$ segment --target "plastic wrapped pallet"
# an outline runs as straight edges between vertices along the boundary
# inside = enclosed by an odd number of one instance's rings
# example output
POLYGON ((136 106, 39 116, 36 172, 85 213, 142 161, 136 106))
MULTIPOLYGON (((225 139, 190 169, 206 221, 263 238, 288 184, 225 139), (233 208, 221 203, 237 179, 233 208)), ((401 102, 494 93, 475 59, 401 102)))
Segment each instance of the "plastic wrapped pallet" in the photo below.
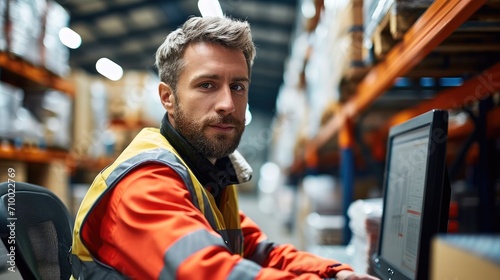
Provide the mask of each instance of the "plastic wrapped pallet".
POLYGON ((44 65, 46 69, 60 76, 64 77, 68 75, 70 71, 69 62, 69 57, 70 55, 69 50, 66 46, 62 44, 59 38, 59 31, 63 28, 69 26, 70 15, 64 8, 54 1, 49 1, 47 8, 47 19, 45 23, 45 35, 43 40, 44 50, 43 54, 44 58, 44 65))
POLYGON ((47 2, 44 0, 10 0, 9 5, 8 19, 10 28, 8 33, 10 37, 9 51, 14 54, 35 65, 42 65, 42 51, 43 29, 43 24, 47 2))
POLYGON ((40 124, 44 146, 52 148, 58 148, 69 149, 70 147, 71 126, 73 118, 72 113, 72 100, 67 94, 54 90, 45 90, 35 92, 31 91, 27 91, 22 105, 31 112, 40 124))
MULTIPOLYGON (((413 11, 417 10, 419 14, 426 8, 434 2, 434 0, 364 0, 363 12, 364 22, 365 46, 369 49, 371 48, 372 44, 371 40, 375 33, 377 28, 386 16, 391 12, 393 16, 407 11, 413 11)), ((403 34, 392 34, 394 36, 399 38, 403 34)), ((402 29, 398 32, 401 33, 402 29)))
MULTIPOLYGON (((322 98, 314 98, 311 103, 313 107, 311 111, 314 115, 310 118, 315 121, 319 119, 321 115, 326 109, 323 105, 337 102, 341 100, 342 94, 339 90, 338 85, 345 79, 356 81, 362 78, 367 71, 367 66, 370 60, 368 51, 364 48, 363 41, 364 37, 363 32, 363 6, 364 0, 344 0, 338 1, 325 2, 325 7, 321 18, 315 32, 315 39, 316 43, 311 57, 310 68, 308 72, 308 83, 312 85, 311 90, 317 92, 316 96, 322 96, 322 98)), ((313 129, 316 128, 316 122, 309 126, 313 129)), ((316 131, 311 131, 311 134, 315 135, 316 131)))
POLYGON ((328 175, 308 175, 304 177, 303 182, 304 193, 306 198, 311 206, 311 212, 315 212, 321 215, 341 215, 343 207, 342 196, 342 189, 340 184, 335 177, 328 175))
POLYGON ((341 215, 321 215, 317 213, 313 212, 307 216, 306 231, 306 240, 305 249, 308 251, 312 251, 315 247, 319 246, 328 245, 341 245, 343 238, 343 229, 345 225, 345 218, 341 215))
POLYGON ((352 255, 353 265, 364 272, 370 273, 370 257, 377 249, 378 237, 380 224, 380 220, 382 215, 382 198, 373 198, 375 199, 356 200, 348 207, 348 215, 350 220, 349 225, 352 232, 352 237, 348 246, 348 252, 352 255))
POLYGON ((6 12, 7 4, 6 6, 7 1, 3 0, 1 1, 0 2, 0 46, 0 51, 4 51, 7 49, 7 45, 6 28, 6 20, 7 20, 6 16, 7 16, 6 12))
POLYGON ((296 38, 292 46, 292 50, 290 58, 287 63, 284 75, 284 82, 279 90, 276 102, 276 116, 272 124, 273 138, 272 147, 270 155, 271 160, 284 169, 288 168, 292 165, 295 155, 292 151, 295 151, 297 147, 297 139, 301 139, 306 123, 309 106, 305 90, 303 76, 304 65, 309 47, 308 37, 305 33, 296 38), (297 104, 303 104, 298 107, 297 104))
POLYGON ((70 147, 71 139, 71 130, 73 117, 72 114, 72 99, 67 94, 54 90, 49 90, 46 94, 43 100, 42 106, 46 112, 43 124, 45 129, 45 137, 47 144, 53 147, 57 147, 67 149, 70 147))
POLYGON ((17 111, 21 108, 24 93, 21 89, 0 81, 0 139, 7 140, 13 140, 15 136, 13 132, 15 131, 14 123, 15 123, 17 111))

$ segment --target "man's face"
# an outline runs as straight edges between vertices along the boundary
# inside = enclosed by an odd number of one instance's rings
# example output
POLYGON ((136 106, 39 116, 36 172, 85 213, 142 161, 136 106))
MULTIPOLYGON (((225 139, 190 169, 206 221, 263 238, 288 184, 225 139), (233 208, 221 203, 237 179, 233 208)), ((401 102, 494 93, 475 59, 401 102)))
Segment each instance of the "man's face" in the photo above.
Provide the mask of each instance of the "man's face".
POLYGON ((230 50, 219 45, 203 43, 194 43, 187 47, 184 54, 185 66, 179 77, 176 96, 173 101, 173 110, 169 110, 169 119, 178 132, 192 145, 208 159, 215 159, 223 157, 231 153, 237 148, 244 130, 245 114, 248 97, 249 77, 245 57, 241 51, 230 50))

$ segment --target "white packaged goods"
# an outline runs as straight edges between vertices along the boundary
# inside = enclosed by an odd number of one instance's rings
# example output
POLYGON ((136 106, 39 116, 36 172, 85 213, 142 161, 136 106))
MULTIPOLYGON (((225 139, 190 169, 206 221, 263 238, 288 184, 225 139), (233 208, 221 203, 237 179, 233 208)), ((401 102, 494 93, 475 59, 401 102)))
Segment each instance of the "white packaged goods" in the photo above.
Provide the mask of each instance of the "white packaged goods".
POLYGON ((14 122, 16 118, 16 113, 21 107, 24 93, 21 89, 5 83, 0 81, 0 138, 3 140, 13 140, 15 135, 14 134, 15 127, 14 126, 14 122))
POLYGON ((3 30, 0 33, 0 51, 5 51, 7 48, 7 41, 6 32, 3 32, 5 30, 6 26, 5 24, 7 19, 6 18, 6 1, 2 1, 4 0, 0 1, 0 30, 3 30))
POLYGON ((72 101, 71 97, 64 93, 54 90, 44 90, 40 91, 26 90, 23 105, 36 119, 39 123, 39 127, 42 134, 43 145, 52 148, 56 147, 59 148, 68 149, 70 145, 70 141, 72 117, 72 101))
POLYGON ((70 18, 69 13, 64 8, 54 1, 49 1, 47 8, 47 19, 45 25, 45 35, 43 40, 44 50, 44 66, 50 71, 60 76, 64 77, 68 75, 70 71, 69 62, 69 57, 70 55, 69 50, 66 46, 62 44, 59 38, 59 30, 64 27, 68 27, 70 18))
POLYGON ((47 2, 44 0, 11 0, 9 3, 9 15, 8 19, 10 24, 10 28, 9 32, 10 40, 9 51, 29 62, 35 65, 42 65, 42 53, 43 25, 47 2))
POLYGON ((67 95, 59 91, 51 90, 46 93, 42 102, 42 107, 46 113, 45 113, 43 121, 44 129, 44 137, 48 145, 46 146, 63 148, 68 149, 70 146, 70 140, 72 119, 72 99, 67 95))
POLYGON ((372 199, 356 200, 348 207, 348 215, 350 220, 349 225, 352 232, 352 237, 348 246, 348 251, 353 257, 353 261, 352 265, 364 272, 370 272, 369 258, 377 250, 378 234, 382 212, 382 198, 374 198, 372 199))

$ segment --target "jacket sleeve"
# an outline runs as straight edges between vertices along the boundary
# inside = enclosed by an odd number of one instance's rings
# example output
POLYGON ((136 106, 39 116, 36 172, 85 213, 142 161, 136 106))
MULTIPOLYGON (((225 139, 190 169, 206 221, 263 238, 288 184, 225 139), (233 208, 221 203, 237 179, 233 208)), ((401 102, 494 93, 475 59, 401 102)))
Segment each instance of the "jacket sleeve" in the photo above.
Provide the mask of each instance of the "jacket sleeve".
MULTIPOLYGON (((183 182, 175 171, 161 164, 152 164, 135 169, 124 177, 113 190, 106 209, 94 209, 92 215, 102 215, 101 227, 87 229, 102 239, 99 248, 88 248, 98 260, 131 279, 188 279, 192 280, 221 279, 235 279, 239 280, 252 279, 321 279, 317 274, 307 273, 298 276, 289 268, 298 267, 299 263, 287 264, 287 258, 280 259, 279 255, 287 251, 274 249, 264 268, 253 261, 231 254, 220 235, 212 229, 202 213, 192 204, 190 195, 183 182), (283 267, 289 271, 282 271, 283 267)), ((91 227, 92 223, 83 225, 91 227)))
POLYGON ((268 240, 267 237, 253 221, 248 217, 244 213, 240 212, 240 216, 245 243, 244 257, 252 260, 263 267, 273 268, 292 273, 296 275, 308 274, 313 274, 323 278, 334 277, 340 270, 348 270, 352 271, 352 267, 346 264, 343 264, 335 260, 323 258, 304 251, 300 251, 290 244, 277 244, 268 240))

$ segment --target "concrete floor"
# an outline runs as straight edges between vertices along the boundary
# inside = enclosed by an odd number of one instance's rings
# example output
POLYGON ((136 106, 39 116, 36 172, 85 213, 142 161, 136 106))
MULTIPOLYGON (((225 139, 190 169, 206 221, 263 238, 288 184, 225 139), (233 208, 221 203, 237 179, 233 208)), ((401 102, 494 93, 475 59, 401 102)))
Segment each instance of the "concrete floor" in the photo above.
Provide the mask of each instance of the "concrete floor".
POLYGON ((295 232, 289 232, 285 226, 285 222, 283 219, 272 213, 267 213, 262 211, 262 206, 259 206, 259 200, 256 195, 250 194, 240 193, 239 198, 239 205, 243 212, 255 222, 268 237, 269 240, 281 244, 286 243, 290 243, 300 248, 298 234, 295 232))

